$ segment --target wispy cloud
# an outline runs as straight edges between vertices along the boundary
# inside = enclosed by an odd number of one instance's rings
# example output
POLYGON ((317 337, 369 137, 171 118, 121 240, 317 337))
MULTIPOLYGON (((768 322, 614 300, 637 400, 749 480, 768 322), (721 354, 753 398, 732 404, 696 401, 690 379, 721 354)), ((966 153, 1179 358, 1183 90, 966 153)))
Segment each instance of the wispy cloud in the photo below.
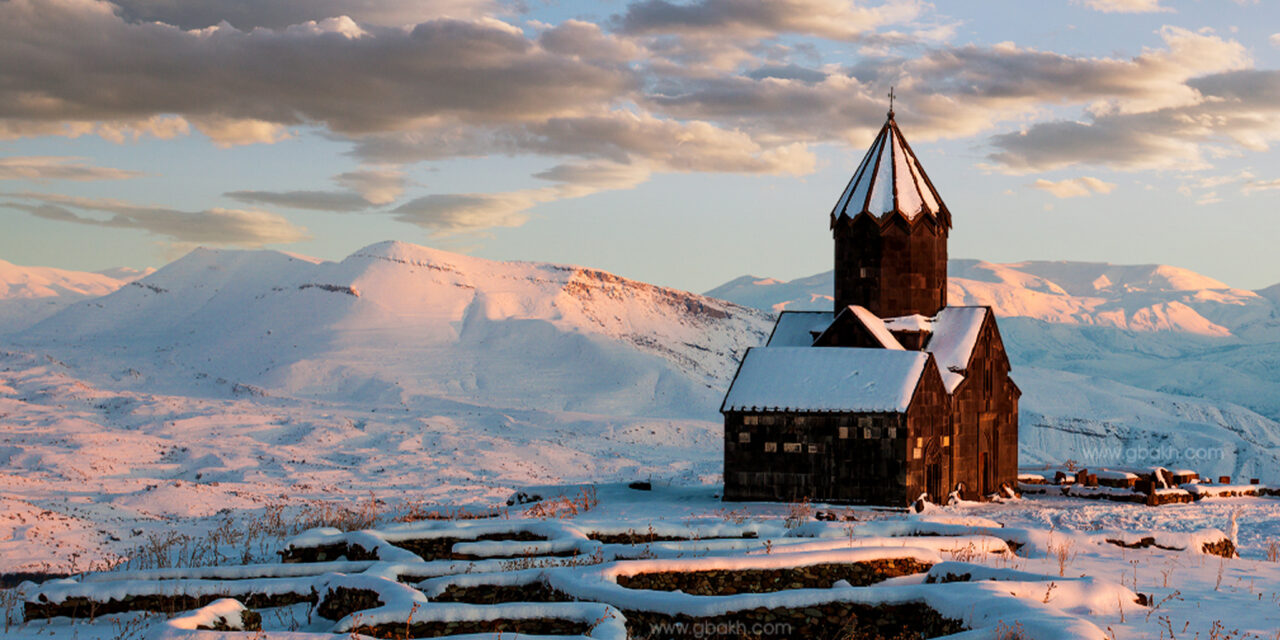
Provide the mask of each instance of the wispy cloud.
POLYGON ((439 17, 470 18, 480 17, 496 8, 494 0, 361 0, 354 2, 347 0, 202 0, 195 2, 184 0, 113 0, 125 20, 132 22, 161 22, 187 29, 198 29, 215 25, 225 21, 244 31, 256 27, 276 28, 341 16, 348 16, 360 22, 389 26, 412 24, 439 17))
POLYGON ((351 212, 365 210, 377 205, 386 205, 400 197, 406 187, 404 173, 397 169, 369 169, 347 172, 334 176, 333 180, 347 190, 319 190, 269 191, 257 190, 243 190, 228 192, 224 195, 243 202, 274 205, 290 208, 335 212, 351 212))
POLYGON ((1098 194, 1108 194, 1118 185, 1093 177, 1083 176, 1078 178, 1066 179, 1055 182, 1043 179, 1036 180, 1031 186, 1049 193, 1059 198, 1083 197, 1098 194))
POLYGON ((1270 180, 1255 180, 1247 182, 1243 185, 1242 190, 1246 193, 1251 193, 1261 191, 1267 191, 1280 189, 1280 179, 1272 179, 1270 180))
POLYGON ((426 228, 439 235, 473 232, 496 227, 511 227, 523 225, 528 219, 526 211, 538 205, 564 199, 582 197, 603 191, 632 188, 648 179, 650 171, 645 167, 606 163, 560 165, 535 175, 539 178, 557 183, 552 186, 499 193, 432 194, 412 200, 396 208, 393 212, 398 220, 426 228))
POLYGON ((81 181, 129 179, 145 175, 141 172, 115 168, 94 166, 85 163, 83 158, 59 156, 14 156, 0 158, 0 180, 31 180, 35 181, 62 180, 81 181))
POLYGON ((42 193, 19 192, 4 194, 9 200, 0 202, 0 206, 27 212, 31 215, 50 220, 101 227, 140 230, 178 242, 255 247, 270 244, 287 244, 309 238, 305 229, 297 226, 281 216, 263 211, 214 208, 192 212, 161 207, 143 206, 120 200, 80 197, 42 193), (107 214, 102 217, 93 214, 107 214))
POLYGON ((1174 11, 1172 8, 1160 5, 1160 0, 1083 0, 1084 5, 1093 10, 1108 13, 1137 13, 1170 12, 1174 11))

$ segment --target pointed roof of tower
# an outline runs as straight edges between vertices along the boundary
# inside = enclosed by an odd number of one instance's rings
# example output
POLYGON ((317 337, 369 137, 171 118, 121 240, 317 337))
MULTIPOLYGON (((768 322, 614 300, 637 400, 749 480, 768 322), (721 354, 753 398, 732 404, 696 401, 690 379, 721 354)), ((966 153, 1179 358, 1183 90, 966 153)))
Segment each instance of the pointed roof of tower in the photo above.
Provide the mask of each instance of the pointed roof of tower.
POLYGON ((881 219, 895 211, 909 221, 915 221, 920 215, 928 215, 950 228, 950 214, 898 127, 891 109, 885 123, 832 211, 832 224, 844 216, 853 219, 862 212, 881 219))

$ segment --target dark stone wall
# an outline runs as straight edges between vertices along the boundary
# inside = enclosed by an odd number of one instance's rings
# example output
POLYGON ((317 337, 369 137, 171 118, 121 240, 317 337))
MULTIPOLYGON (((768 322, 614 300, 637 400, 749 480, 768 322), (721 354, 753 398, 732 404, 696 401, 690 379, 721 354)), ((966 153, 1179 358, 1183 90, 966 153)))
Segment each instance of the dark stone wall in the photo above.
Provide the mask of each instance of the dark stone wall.
POLYGON ((952 400, 952 417, 957 445, 953 452, 953 464, 957 471, 954 481, 965 484, 964 498, 974 500, 998 491, 1002 483, 1016 488, 1018 443, 1017 390, 1010 376, 1010 366, 993 314, 988 312, 963 381, 956 390, 952 400))
POLYGON ((955 443, 950 418, 950 405, 947 393, 934 361, 931 357, 912 402, 912 408, 907 417, 908 434, 907 451, 908 460, 907 499, 913 501, 922 494, 927 493, 931 501, 943 503, 953 483, 954 475, 950 452, 955 443), (937 487, 929 487, 929 465, 936 465, 937 487))
POLYGON ((847 413, 725 413, 725 501, 797 501, 807 498, 818 501, 902 505, 906 503, 906 415, 894 413, 851 414, 847 413))
POLYGON ((917 314, 932 316, 946 304, 947 229, 928 216, 922 216, 910 224, 900 216, 892 215, 883 224, 867 214, 860 214, 854 219, 842 218, 836 221, 833 228, 835 251, 835 308, 836 312, 852 304, 864 306, 882 318, 917 314))

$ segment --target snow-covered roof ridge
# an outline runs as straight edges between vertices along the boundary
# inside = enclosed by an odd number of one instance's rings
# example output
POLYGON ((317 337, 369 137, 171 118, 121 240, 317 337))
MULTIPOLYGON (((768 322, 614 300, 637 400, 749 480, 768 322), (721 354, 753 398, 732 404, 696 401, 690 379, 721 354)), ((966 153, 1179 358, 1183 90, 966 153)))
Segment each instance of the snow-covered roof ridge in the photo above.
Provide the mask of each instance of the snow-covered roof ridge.
POLYGON ((833 320, 832 313, 824 311, 793 311, 787 310, 780 313, 773 329, 766 343, 765 347, 787 347, 810 346, 814 342, 815 338, 829 327, 833 320))
POLYGON ((814 340, 814 344, 819 344, 832 330, 838 330, 836 326, 843 322, 842 318, 848 314, 855 318, 868 332, 882 348, 893 350, 904 350, 904 348, 888 329, 884 321, 866 308, 859 305, 850 305, 839 313, 834 322, 819 336, 814 340))
POLYGON ((852 348, 766 347, 748 349, 720 411, 768 410, 895 412, 904 412, 908 407, 931 355, 923 352, 852 348))
POLYGON ((853 218, 864 213, 879 218, 896 213, 913 222, 925 213, 948 227, 950 223, 949 212, 890 114, 832 211, 832 223, 843 217, 853 218))
POLYGON ((937 366, 949 393, 953 393, 963 380, 985 321, 992 310, 988 306, 946 306, 934 318, 917 315, 883 319, 883 323, 889 331, 925 331, 933 334, 924 348, 935 356, 937 366))

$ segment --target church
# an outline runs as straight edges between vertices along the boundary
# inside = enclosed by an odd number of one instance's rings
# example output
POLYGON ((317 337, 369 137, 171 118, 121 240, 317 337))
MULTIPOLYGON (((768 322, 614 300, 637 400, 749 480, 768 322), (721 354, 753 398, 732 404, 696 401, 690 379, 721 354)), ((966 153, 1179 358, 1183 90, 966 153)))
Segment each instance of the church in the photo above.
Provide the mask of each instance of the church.
POLYGON ((724 499, 730 501, 813 501, 903 506, 922 498, 941 504, 953 493, 976 501, 1016 487, 1019 389, 1010 376, 1010 364, 991 308, 947 305, 947 241, 952 222, 950 213, 903 136, 890 110, 886 121, 829 216, 834 242, 834 310, 782 312, 765 346, 748 349, 720 408, 724 418, 724 499))

